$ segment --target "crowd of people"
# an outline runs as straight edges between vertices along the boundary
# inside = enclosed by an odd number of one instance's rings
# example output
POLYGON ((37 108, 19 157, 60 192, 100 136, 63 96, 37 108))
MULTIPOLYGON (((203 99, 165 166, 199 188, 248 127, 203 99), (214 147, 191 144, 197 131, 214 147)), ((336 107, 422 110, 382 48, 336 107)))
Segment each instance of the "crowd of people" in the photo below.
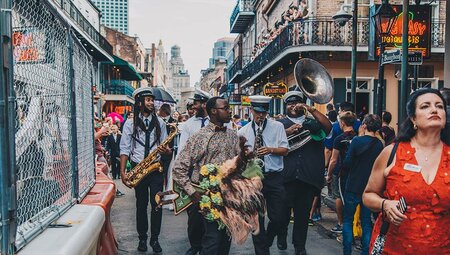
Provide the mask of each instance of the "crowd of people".
POLYGON ((303 44, 309 44, 308 31, 308 26, 304 25, 304 21, 308 19, 312 16, 312 12, 308 7, 307 0, 301 0, 298 6, 296 5, 291 5, 281 16, 280 20, 276 21, 273 28, 268 28, 263 34, 260 42, 255 45, 251 53, 251 58, 252 60, 258 56, 265 48, 268 45, 279 35, 282 33, 285 28, 291 24, 296 23, 296 25, 293 31, 293 36, 295 40, 295 45, 299 44, 300 40, 300 29, 303 29, 303 44), (301 23, 302 28, 299 28, 301 23))
POLYGON ((321 191, 326 185, 335 204, 338 223, 330 230, 336 233, 343 245, 343 254, 352 254, 354 241, 353 224, 357 219, 362 223, 361 254, 370 254, 372 247, 379 248, 376 239, 379 235, 386 235, 383 254, 445 254, 450 253, 449 231, 450 227, 448 186, 450 182, 448 175, 450 159, 448 113, 449 90, 419 89, 410 95, 407 106, 407 118, 400 127, 397 136, 391 124, 392 115, 385 111, 381 117, 375 114, 364 114, 361 121, 354 112, 355 106, 348 102, 340 103, 337 111, 332 104, 327 105, 327 113, 323 114, 306 103, 306 97, 299 91, 288 92, 283 98, 285 105, 285 115, 269 117, 268 111, 271 98, 263 96, 250 96, 250 115, 232 115, 228 101, 220 97, 213 97, 200 90, 196 92, 185 114, 172 113, 170 105, 164 104, 156 111, 151 87, 135 90, 135 108, 123 124, 107 118, 104 124, 97 123, 96 141, 97 160, 110 163, 112 177, 127 181, 127 164, 132 168, 154 150, 158 151, 164 172, 155 171, 147 176, 135 187, 137 216, 138 251, 147 251, 148 230, 150 226, 150 245, 155 253, 163 251, 159 243, 162 215, 154 198, 157 193, 170 188, 171 179, 193 202, 188 208, 187 237, 191 246, 185 254, 228 254, 231 243, 230 233, 215 220, 204 215, 205 193, 198 189, 206 164, 219 165, 238 156, 243 150, 260 159, 262 175, 260 191, 265 203, 265 212, 260 213, 257 222, 252 223, 259 229, 252 234, 255 254, 268 254, 275 240, 278 250, 287 250, 289 234, 296 254, 306 254, 307 227, 320 220, 321 191), (180 132, 176 140, 164 146, 160 146, 170 132, 170 123, 177 123, 180 132), (406 201, 406 211, 400 211, 399 200, 406 201), (147 218, 147 206, 151 204, 150 225, 147 218), (244 147, 239 148, 239 137, 245 137, 244 147), (293 232, 288 234, 288 226, 293 220, 293 232), (390 227, 386 234, 386 225, 390 227))

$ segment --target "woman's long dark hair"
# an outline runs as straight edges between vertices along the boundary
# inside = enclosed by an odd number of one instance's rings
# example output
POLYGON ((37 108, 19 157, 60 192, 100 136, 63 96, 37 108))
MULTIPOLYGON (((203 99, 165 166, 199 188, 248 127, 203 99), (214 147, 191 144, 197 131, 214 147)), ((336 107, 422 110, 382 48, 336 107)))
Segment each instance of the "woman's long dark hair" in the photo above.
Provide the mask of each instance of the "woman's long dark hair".
MULTIPOLYGON (((139 136, 139 127, 142 131, 146 131, 145 125, 141 117, 141 107, 144 103, 145 97, 138 97, 136 100, 134 107, 133 130, 133 136, 136 138, 140 137, 139 136)), ((161 135, 161 128, 156 114, 154 110, 151 114, 152 117, 150 126, 151 125, 153 125, 155 129, 155 138, 157 142, 157 144, 159 144, 161 135)))
MULTIPOLYGON (((446 102, 441 93, 437 89, 429 88, 422 88, 415 91, 409 96, 406 107, 407 116, 400 126, 397 136, 395 140, 399 142, 408 142, 412 140, 410 139, 416 135, 416 130, 414 129, 414 125, 410 118, 415 117, 416 111, 416 102, 418 97, 422 95, 430 93, 435 94, 441 98, 444 104, 444 108, 445 112, 447 111, 446 106, 446 102)), ((446 125, 446 126, 441 132, 441 140, 450 146, 450 127, 446 125)))

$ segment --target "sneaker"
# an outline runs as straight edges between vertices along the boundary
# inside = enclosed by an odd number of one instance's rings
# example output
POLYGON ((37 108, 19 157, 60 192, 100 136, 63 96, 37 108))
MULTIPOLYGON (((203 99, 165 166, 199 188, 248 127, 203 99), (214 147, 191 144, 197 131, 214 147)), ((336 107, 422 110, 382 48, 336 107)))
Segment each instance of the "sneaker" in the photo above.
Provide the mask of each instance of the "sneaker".
POLYGON ((343 243, 343 239, 342 235, 340 235, 336 237, 336 240, 340 243, 342 244, 343 243))
POLYGON ((319 221, 322 219, 321 214, 314 214, 312 218, 312 219, 314 222, 319 221))
POLYGON ((331 229, 331 232, 336 233, 342 233, 342 226, 338 224, 336 224, 336 226, 331 229))
POLYGON ((146 240, 140 240, 138 246, 137 250, 143 252, 147 251, 147 245, 146 240))
POLYGON ((116 192, 116 197, 121 197, 125 195, 125 194, 118 190, 116 192))
POLYGON ((290 223, 292 223, 293 225, 294 221, 294 217, 292 215, 290 218, 290 223))
POLYGON ((161 253, 162 251, 162 249, 158 241, 159 240, 152 240, 154 241, 150 241, 150 245, 152 248, 154 253, 161 253))
POLYGON ((314 221, 311 219, 308 220, 308 225, 310 226, 314 226, 314 221))

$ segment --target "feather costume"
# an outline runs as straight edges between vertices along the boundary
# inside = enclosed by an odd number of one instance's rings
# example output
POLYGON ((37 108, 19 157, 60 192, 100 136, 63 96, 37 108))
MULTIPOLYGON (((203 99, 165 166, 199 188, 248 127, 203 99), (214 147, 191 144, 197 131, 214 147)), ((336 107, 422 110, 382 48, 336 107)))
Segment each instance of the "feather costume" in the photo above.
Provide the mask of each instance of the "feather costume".
POLYGON ((226 226, 232 238, 239 245, 245 243, 249 233, 256 235, 259 233, 259 222, 258 217, 265 214, 265 201, 262 192, 262 175, 260 166, 252 159, 252 155, 246 153, 245 138, 240 137, 240 141, 241 153, 234 158, 226 161, 220 166, 221 181, 220 186, 223 202, 223 207, 220 213, 220 217, 222 221, 226 226))

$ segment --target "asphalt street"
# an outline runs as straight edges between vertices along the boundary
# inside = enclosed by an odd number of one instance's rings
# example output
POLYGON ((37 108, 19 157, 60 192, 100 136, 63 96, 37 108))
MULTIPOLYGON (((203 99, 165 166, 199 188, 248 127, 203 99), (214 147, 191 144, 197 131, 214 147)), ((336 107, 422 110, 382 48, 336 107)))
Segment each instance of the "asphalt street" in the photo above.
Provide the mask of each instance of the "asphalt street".
MULTIPOLYGON (((120 180, 116 180, 117 187, 126 195, 115 199, 111 213, 112 222, 117 240, 119 244, 119 254, 153 254, 150 246, 148 251, 145 253, 137 251, 138 240, 135 222, 135 200, 134 191, 125 187, 120 180)), ((185 251, 189 248, 189 243, 187 237, 187 214, 183 212, 176 217, 172 211, 163 208, 163 220, 161 234, 159 240, 165 255, 184 255, 185 251)), ((335 215, 327 206, 322 206, 322 221, 318 224, 309 228, 306 248, 309 255, 334 255, 342 253, 341 245, 336 241, 335 236, 326 230, 335 224, 335 215)), ((250 236, 244 245, 240 246, 236 244, 232 243, 230 255, 250 255, 254 254, 253 245, 250 236)), ((271 248, 271 254, 277 254, 281 255, 294 254, 294 247, 288 242, 288 249, 284 251, 277 250, 276 240, 271 248)), ((291 223, 289 232, 291 235, 292 227, 291 223)))

